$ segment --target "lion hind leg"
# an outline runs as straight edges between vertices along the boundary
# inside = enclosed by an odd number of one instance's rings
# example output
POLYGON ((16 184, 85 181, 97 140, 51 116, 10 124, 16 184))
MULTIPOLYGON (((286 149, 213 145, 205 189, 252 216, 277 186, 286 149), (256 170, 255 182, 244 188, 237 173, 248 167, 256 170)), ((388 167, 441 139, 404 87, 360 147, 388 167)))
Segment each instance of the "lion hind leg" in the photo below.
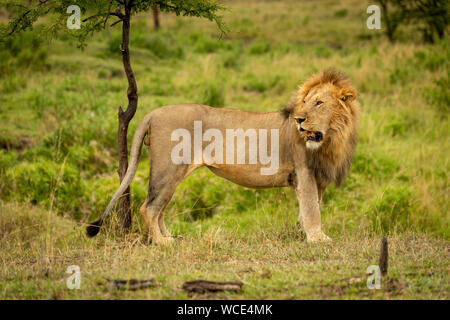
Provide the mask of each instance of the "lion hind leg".
POLYGON ((165 237, 173 237, 171 233, 167 230, 164 220, 164 215, 165 209, 159 214, 158 221, 159 227, 162 235, 165 237))
POLYGON ((166 237, 161 233, 160 227, 158 222, 159 212, 158 208, 157 208, 153 206, 146 206, 144 215, 145 214, 146 218, 144 218, 144 221, 146 221, 146 225, 149 233, 152 240, 152 243, 157 244, 166 244, 170 242, 174 238, 166 237))
POLYGON ((172 241, 173 239, 167 231, 167 229, 163 230, 160 225, 160 220, 163 215, 164 209, 165 211, 166 204, 162 203, 165 199, 161 196, 156 197, 158 198, 152 199, 147 197, 144 203, 140 209, 140 213, 145 224, 147 230, 154 244, 166 244, 172 241))
POLYGON ((174 238, 167 229, 164 220, 164 215, 166 208, 172 197, 177 186, 189 171, 189 166, 172 166, 161 168, 152 161, 148 193, 145 205, 145 207, 142 212, 144 215, 144 221, 146 221, 147 227, 152 238, 153 243, 160 244, 164 244, 172 242, 174 238))

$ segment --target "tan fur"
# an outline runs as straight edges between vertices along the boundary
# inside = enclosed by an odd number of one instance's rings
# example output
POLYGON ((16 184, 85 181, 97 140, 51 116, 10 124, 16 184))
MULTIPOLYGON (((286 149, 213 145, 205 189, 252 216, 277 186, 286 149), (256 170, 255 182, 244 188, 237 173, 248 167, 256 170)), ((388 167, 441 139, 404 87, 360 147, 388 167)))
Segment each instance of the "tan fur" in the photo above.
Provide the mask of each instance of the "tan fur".
POLYGON ((338 185, 342 183, 348 171, 357 139, 358 105, 356 101, 356 92, 345 77, 334 71, 325 71, 312 77, 301 86, 289 105, 279 112, 257 112, 214 108, 202 105, 174 105, 159 108, 146 115, 139 125, 134 136, 130 154, 130 164, 126 175, 102 216, 100 224, 112 208, 115 202, 131 182, 135 173, 143 140, 146 135, 145 144, 149 146, 150 174, 148 196, 140 210, 142 216, 154 243, 167 243, 173 240, 164 223, 164 211, 180 181, 198 167, 205 166, 217 175, 243 186, 252 188, 293 187, 296 191, 300 206, 299 222, 301 223, 309 241, 330 240, 321 230, 319 203, 327 185, 333 182, 338 185), (203 124, 203 132, 210 128, 218 129, 225 135, 226 129, 279 129, 279 169, 274 175, 261 175, 260 170, 264 166, 259 163, 255 164, 210 164, 204 157, 198 164, 187 164, 175 165, 171 159, 171 151, 178 142, 171 141, 171 133, 178 128, 187 129, 193 137, 193 124, 195 120, 201 120, 203 124), (297 117, 305 117, 304 125, 307 131, 324 131, 323 142, 314 150, 307 148, 305 132, 300 132, 296 121, 297 117), (313 108, 312 103, 318 99, 322 99, 324 103, 319 108, 313 108))

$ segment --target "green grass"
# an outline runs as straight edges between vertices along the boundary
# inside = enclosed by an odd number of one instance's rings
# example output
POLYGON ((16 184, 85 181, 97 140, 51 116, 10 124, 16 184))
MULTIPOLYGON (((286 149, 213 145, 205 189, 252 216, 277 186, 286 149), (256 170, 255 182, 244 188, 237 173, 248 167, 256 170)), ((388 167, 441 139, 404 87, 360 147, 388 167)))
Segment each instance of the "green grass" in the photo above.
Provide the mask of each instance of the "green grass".
POLYGON ((124 239, 114 231, 114 220, 96 239, 87 239, 83 232, 83 225, 102 212, 118 185, 116 136, 118 106, 126 106, 126 84, 119 51, 120 27, 98 34, 84 51, 75 49, 76 43, 63 37, 48 44, 37 39, 39 28, 0 48, 0 281, 0 298, 28 298, 187 298, 181 287, 184 280, 242 280, 245 285, 241 294, 221 294, 205 298, 400 298, 448 298, 449 194, 449 94, 448 83, 450 49, 448 38, 432 46, 420 44, 420 36, 400 30, 400 41, 392 46, 379 31, 365 29, 367 2, 341 1, 225 2, 231 9, 224 18, 232 31, 221 39, 214 24, 199 19, 162 15, 162 29, 155 33, 148 15, 137 16, 132 26, 131 53, 139 91, 138 111, 130 126, 132 133, 143 114, 162 105, 191 102, 249 110, 274 111, 286 104, 296 87, 314 72, 331 67, 347 72, 360 94, 361 109, 360 138, 351 172, 342 188, 329 187, 325 195, 322 211, 324 229, 335 241, 331 244, 307 245, 295 226, 298 209, 295 194, 290 189, 249 190, 216 177, 206 170, 198 170, 180 184, 167 210, 166 222, 171 232, 186 237, 180 244, 167 248, 148 245, 138 211, 147 193, 148 164, 145 151, 132 187, 134 230, 124 239), (382 290, 370 291, 365 286, 365 271, 369 265, 377 263, 379 240, 382 235, 388 235, 391 250, 389 278, 383 280, 382 290), (102 284, 108 278, 157 278, 158 288, 135 292, 109 292, 102 284), (73 264, 80 265, 83 277, 82 290, 70 291, 65 287, 66 267, 73 264))

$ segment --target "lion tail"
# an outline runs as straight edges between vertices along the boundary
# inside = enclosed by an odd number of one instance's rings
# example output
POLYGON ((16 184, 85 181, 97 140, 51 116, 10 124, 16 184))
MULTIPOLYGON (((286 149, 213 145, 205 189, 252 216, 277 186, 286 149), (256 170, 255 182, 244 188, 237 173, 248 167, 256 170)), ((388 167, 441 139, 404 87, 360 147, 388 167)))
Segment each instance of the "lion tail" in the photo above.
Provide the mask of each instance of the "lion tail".
MULTIPOLYGON (((128 187, 132 181, 135 175, 137 169, 139 157, 140 157, 143 140, 149 131, 150 119, 150 114, 147 114, 141 121, 138 126, 134 134, 131 147, 129 165, 127 169, 126 173, 118 189, 114 194, 107 207, 100 218, 97 221, 89 223, 86 229, 88 237, 93 237, 98 234, 99 230, 102 225, 104 220, 112 209, 117 200, 121 197, 124 192, 128 187)), ((149 143, 149 139, 146 139, 146 145, 148 141, 149 143)))

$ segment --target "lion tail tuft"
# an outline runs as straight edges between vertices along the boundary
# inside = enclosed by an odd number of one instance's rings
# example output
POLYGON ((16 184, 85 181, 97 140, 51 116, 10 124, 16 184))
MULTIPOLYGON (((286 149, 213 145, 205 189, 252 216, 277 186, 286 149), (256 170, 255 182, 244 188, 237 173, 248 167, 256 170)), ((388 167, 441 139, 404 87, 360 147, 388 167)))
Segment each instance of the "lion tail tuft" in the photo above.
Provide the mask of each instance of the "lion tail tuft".
POLYGON ((100 219, 99 220, 89 223, 89 226, 86 227, 87 236, 89 237, 93 237, 97 235, 99 233, 101 225, 102 225, 103 221, 104 220, 100 219))

